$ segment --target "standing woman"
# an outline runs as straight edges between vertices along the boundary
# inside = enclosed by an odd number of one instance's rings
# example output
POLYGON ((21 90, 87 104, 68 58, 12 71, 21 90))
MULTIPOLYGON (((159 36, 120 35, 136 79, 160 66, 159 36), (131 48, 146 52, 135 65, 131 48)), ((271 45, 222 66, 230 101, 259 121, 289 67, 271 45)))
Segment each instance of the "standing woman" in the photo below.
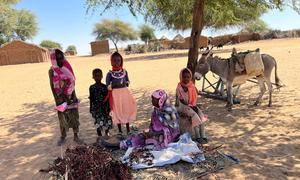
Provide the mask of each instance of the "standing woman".
POLYGON ((49 76, 51 89, 54 97, 58 114, 61 136, 57 143, 58 147, 64 144, 66 140, 67 133, 70 127, 72 128, 74 133, 74 141, 78 143, 82 143, 78 136, 79 130, 79 119, 78 106, 79 102, 76 96, 75 91, 75 78, 74 73, 71 66, 65 58, 63 53, 60 49, 56 49, 50 53, 51 63, 52 65, 49 71, 49 76))
POLYGON ((130 129, 129 124, 133 122, 136 119, 137 109, 136 101, 130 92, 128 88, 129 84, 129 80, 128 73, 123 67, 123 58, 118 52, 114 52, 111 56, 111 61, 112 69, 107 73, 106 80, 106 84, 108 88, 109 92, 110 105, 112 118, 114 124, 117 124, 120 135, 123 134, 121 124, 126 124, 127 135, 130 133, 130 129))

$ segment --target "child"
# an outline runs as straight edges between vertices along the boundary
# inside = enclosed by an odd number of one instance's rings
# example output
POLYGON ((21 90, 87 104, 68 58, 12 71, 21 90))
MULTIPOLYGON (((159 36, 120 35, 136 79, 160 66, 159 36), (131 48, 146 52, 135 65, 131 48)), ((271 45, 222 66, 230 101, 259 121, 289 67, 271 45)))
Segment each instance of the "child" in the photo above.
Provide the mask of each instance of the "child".
POLYGON ((159 143, 162 143, 161 146, 163 148, 167 146, 168 144, 177 140, 180 134, 179 125, 179 116, 176 109, 169 101, 167 94, 164 90, 158 90, 154 91, 151 97, 152 97, 152 105, 154 106, 154 110, 152 114, 149 130, 150 133, 159 135, 159 143), (161 133, 161 135, 158 134, 161 133))
POLYGON ((114 124, 117 124, 120 135, 124 132, 122 132, 121 124, 126 124, 127 135, 131 133, 130 132, 129 123, 133 122, 136 119, 137 109, 136 101, 130 92, 128 88, 129 84, 129 80, 128 73, 123 67, 123 59, 121 55, 117 52, 116 52, 111 55, 111 61, 112 69, 107 73, 106 80, 106 84, 108 88, 109 92, 109 100, 111 111, 112 119, 114 124))
POLYGON ((178 108, 176 109, 180 112, 185 114, 190 117, 191 117, 192 121, 192 127, 194 128, 196 139, 198 142, 204 144, 208 142, 208 141, 205 135, 204 128, 204 124, 207 120, 207 116, 203 114, 201 110, 196 106, 198 93, 196 88, 192 81, 192 75, 191 71, 187 68, 184 68, 180 73, 180 81, 178 84, 176 91, 178 108))
POLYGON ((94 69, 92 73, 93 75, 93 79, 95 80, 95 84, 91 85, 89 89, 90 108, 90 112, 95 120, 95 124, 99 127, 97 127, 97 132, 98 136, 102 136, 102 132, 100 131, 104 130, 106 136, 108 136, 109 131, 112 127, 112 121, 110 116, 109 115, 110 109, 108 99, 106 99, 108 92, 106 85, 101 82, 101 81, 103 77, 101 69, 94 69))
POLYGON ((151 122, 149 128, 149 132, 142 133, 133 135, 128 138, 120 143, 120 149, 126 149, 129 147, 141 147, 152 144, 156 150, 159 150, 167 147, 169 143, 171 143, 177 140, 180 134, 179 127, 179 117, 176 108, 169 103, 168 97, 165 91, 161 89, 154 91, 151 97, 154 110, 151 117, 151 122))

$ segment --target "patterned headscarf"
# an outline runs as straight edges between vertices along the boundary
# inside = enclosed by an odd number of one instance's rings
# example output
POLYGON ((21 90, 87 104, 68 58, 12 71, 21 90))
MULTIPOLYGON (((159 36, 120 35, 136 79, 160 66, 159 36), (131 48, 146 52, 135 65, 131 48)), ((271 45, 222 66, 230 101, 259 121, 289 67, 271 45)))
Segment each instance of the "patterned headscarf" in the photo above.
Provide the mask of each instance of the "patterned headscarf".
POLYGON ((67 95, 71 95, 75 88, 75 76, 71 66, 67 60, 65 58, 63 61, 63 66, 60 68, 57 64, 56 55, 55 51, 57 50, 55 50, 50 53, 50 57, 52 66, 51 67, 54 73, 53 77, 52 78, 53 83, 55 92, 56 93, 58 94, 63 93, 67 95), (66 83, 65 87, 63 90, 62 87, 62 82, 66 83))
POLYGON ((161 109, 164 105, 168 98, 167 94, 164 90, 160 89, 156 90, 152 93, 152 95, 153 97, 157 99, 159 99, 159 108, 161 109))

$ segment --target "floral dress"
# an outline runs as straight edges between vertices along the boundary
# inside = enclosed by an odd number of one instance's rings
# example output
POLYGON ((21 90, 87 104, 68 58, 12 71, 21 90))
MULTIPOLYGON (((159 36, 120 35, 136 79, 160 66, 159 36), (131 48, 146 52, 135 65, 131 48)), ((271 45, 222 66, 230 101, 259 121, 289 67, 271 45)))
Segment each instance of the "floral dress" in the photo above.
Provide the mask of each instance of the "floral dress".
POLYGON ((90 103, 90 112, 95 120, 95 124, 97 124, 102 131, 102 129, 107 130, 112 129, 112 120, 110 115, 109 114, 110 110, 109 103, 108 99, 106 99, 108 92, 106 85, 101 83, 100 85, 96 84, 90 86, 89 90, 90 96, 89 95, 90 103))

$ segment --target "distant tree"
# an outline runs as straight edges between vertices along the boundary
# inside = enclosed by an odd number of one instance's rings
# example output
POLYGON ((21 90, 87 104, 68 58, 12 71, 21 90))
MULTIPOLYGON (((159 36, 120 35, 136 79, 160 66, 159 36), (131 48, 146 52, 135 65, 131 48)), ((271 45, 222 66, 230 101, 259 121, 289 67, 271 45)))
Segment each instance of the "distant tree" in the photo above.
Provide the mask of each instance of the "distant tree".
POLYGON ((4 3, 3 0, 0 0, 0 43, 2 44, 11 40, 13 36, 14 33, 13 30, 16 23, 16 14, 14 10, 10 7, 10 4, 4 3))
POLYGON ((75 45, 71 45, 67 47, 66 51, 74 51, 75 53, 76 54, 77 54, 77 50, 75 45))
POLYGON ((25 10, 17 10, 12 7, 12 6, 16 4, 20 0, 0 0, 0 44, 11 41, 13 39, 18 39, 25 40, 33 38, 36 34, 38 30, 36 19, 35 15, 29 11, 25 10))
POLYGON ((146 45, 148 45, 149 40, 154 39, 155 39, 154 30, 154 29, 149 26, 145 24, 141 26, 140 25, 140 29, 139 31, 140 35, 140 39, 144 42, 145 42, 146 45))
POLYGON ((38 29, 35 15, 29 11, 25 10, 19 10, 21 11, 17 11, 17 22, 15 27, 14 30, 16 38, 20 39, 24 41, 27 39, 30 39, 34 37, 37 33, 38 29))
POLYGON ((61 44, 58 43, 50 40, 43 40, 40 44, 41 47, 43 47, 51 49, 53 48, 54 49, 61 49, 62 51, 62 47, 61 44))
POLYGON ((116 49, 116 51, 118 51, 117 44, 120 41, 134 40, 137 39, 136 33, 134 29, 132 28, 130 24, 123 22, 119 20, 110 20, 104 19, 99 23, 95 24, 95 29, 94 27, 93 33, 96 37, 97 40, 110 39, 113 43, 116 49))
POLYGON ((241 31, 239 32, 244 33, 257 33, 269 31, 270 29, 266 23, 262 20, 260 19, 256 19, 258 20, 253 20, 248 22, 244 24, 241 31))
POLYGON ((119 8, 124 6, 129 8, 129 9, 134 16, 141 14, 149 21, 154 25, 169 29, 187 29, 191 28, 191 36, 190 47, 188 55, 188 60, 187 67, 191 69, 193 73, 198 59, 199 40, 203 28, 225 28, 229 26, 233 26, 240 25, 252 19, 257 19, 264 13, 271 9, 283 9, 286 5, 291 7, 299 13, 300 11, 300 5, 299 0, 257 0, 253 1, 247 0, 242 0, 238 1, 234 0, 228 0, 224 1, 218 0, 181 0, 180 1, 171 0, 110 0, 86 0, 87 7, 87 11, 91 10, 95 10, 100 7, 104 7, 102 13, 111 8, 115 7, 119 8))
POLYGON ((19 0, 0 0, 0 4, 1 3, 9 5, 15 4, 21 1, 19 0))

